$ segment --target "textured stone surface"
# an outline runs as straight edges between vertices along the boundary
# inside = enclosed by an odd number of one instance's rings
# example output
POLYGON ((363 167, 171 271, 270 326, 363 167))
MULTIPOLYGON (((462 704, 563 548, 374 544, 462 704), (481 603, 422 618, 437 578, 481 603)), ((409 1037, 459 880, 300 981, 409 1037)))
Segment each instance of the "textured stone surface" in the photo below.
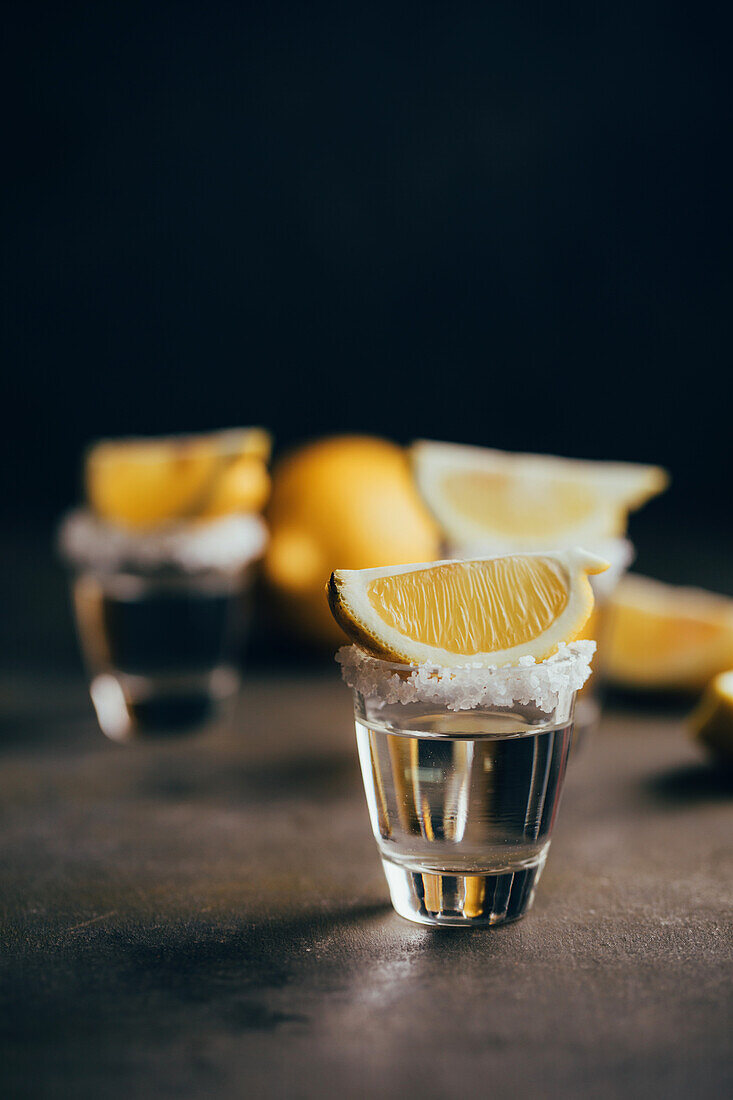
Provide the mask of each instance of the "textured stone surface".
POLYGON ((234 731, 167 746, 114 747, 98 733, 78 679, 15 675, 0 686, 4 714, 0 768, 2 936, 3 1095, 68 1097, 442 1097, 453 1096, 718 1097, 730 1092, 733 952, 733 792, 687 744, 679 718, 629 712, 610 713, 598 735, 573 762, 549 860, 534 909, 523 922, 490 932, 433 931, 406 923, 391 912, 369 827, 354 750, 349 696, 334 670, 329 677, 250 678, 234 731))

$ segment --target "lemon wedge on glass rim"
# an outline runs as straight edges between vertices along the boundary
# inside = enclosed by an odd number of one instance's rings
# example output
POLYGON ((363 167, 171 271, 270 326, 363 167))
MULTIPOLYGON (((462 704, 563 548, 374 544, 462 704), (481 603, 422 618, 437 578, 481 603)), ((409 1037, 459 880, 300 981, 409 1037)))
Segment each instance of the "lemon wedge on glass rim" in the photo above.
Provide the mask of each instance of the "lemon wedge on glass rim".
POLYGON ((609 563, 579 548, 560 552, 543 552, 357 570, 336 570, 329 579, 328 596, 332 613, 352 641, 374 656, 390 661, 413 664, 428 662, 449 668, 468 664, 502 666, 516 663, 521 657, 532 656, 539 662, 554 653, 560 644, 578 639, 593 609, 593 594, 587 575, 604 572, 609 563))
POLYGON ((500 553, 560 546, 593 545, 624 534, 628 513, 664 489, 669 479, 663 468, 641 464, 578 460, 540 455, 504 452, 481 447, 417 440, 409 451, 418 491, 449 540, 456 546, 490 548, 500 553))

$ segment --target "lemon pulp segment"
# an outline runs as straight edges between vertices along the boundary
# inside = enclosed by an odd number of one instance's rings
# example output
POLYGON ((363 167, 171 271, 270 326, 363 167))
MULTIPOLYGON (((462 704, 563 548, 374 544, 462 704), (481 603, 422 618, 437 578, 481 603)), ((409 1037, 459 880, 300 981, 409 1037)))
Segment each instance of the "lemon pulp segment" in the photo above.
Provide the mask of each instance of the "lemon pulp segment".
POLYGON ((547 558, 498 558, 490 562, 445 564, 433 569, 428 586, 420 574, 402 574, 375 579, 368 587, 369 600, 375 611, 384 622, 404 636, 458 654, 472 655, 515 647, 542 634, 567 605, 567 583, 558 564, 547 558))
POLYGON ((442 487, 445 498, 450 500, 455 511, 465 518, 507 535, 532 537, 538 530, 549 536, 593 515, 596 505, 595 494, 585 486, 573 482, 540 478, 526 479, 481 470, 450 471, 442 478, 442 487))

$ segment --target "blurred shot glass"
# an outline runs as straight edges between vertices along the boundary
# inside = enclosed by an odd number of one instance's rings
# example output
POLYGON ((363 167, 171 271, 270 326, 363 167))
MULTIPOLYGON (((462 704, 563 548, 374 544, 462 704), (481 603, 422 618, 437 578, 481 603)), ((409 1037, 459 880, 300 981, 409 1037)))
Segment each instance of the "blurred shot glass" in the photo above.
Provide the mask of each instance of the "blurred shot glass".
POLYGON ((471 669, 453 679, 454 670, 426 672, 416 667, 390 664, 351 648, 340 652, 344 678, 353 690, 357 744, 371 822, 395 910, 404 918, 428 925, 461 927, 497 925, 518 919, 529 910, 546 860, 571 746, 576 688, 586 678, 594 643, 581 641, 549 661, 523 668, 471 669))
POLYGON ((225 719, 231 713, 240 685, 239 663, 248 614, 247 604, 254 568, 266 545, 266 527, 258 515, 231 515, 221 519, 180 525, 156 533, 134 534, 102 522, 84 508, 68 514, 59 530, 59 548, 70 570, 77 631, 90 682, 90 693, 101 729, 110 739, 123 742, 198 732, 225 719))
POLYGON ((634 557, 634 548, 629 540, 620 538, 606 540, 593 550, 611 564, 606 572, 589 577, 594 594, 594 609, 583 636, 597 640, 598 650, 594 670, 579 692, 576 703, 573 747, 576 751, 584 744, 597 728, 600 721, 603 702, 603 672, 604 654, 610 628, 608 609, 609 602, 615 589, 634 557))

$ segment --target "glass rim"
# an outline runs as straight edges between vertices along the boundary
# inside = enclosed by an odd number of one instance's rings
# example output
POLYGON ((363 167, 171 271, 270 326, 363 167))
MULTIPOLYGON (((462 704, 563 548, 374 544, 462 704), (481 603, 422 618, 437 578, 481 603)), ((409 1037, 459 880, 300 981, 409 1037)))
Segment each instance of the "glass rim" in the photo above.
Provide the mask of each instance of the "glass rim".
POLYGON ((203 571, 234 571, 242 569, 260 559, 265 551, 268 535, 267 528, 261 516, 253 513, 234 513, 198 523, 183 522, 145 531, 128 530, 100 519, 87 507, 78 507, 64 514, 58 523, 56 539, 58 552, 64 563, 72 570, 108 572, 128 570, 145 573, 167 568, 193 575, 203 571))
POLYGON ((463 664, 451 665, 441 665, 436 662, 427 661, 412 663, 391 661, 375 656, 353 642, 338 649, 339 654, 353 652, 361 663, 384 672, 407 673, 411 674, 419 670, 428 669, 447 674, 469 672, 474 672, 478 674, 493 675, 526 671, 530 673, 545 668, 551 660, 554 667, 577 663, 577 652, 570 648, 576 643, 569 643, 566 650, 552 654, 541 661, 523 664, 485 665, 470 661, 463 664))
POLYGON ((426 663, 414 665, 387 661, 370 655, 356 646, 342 647, 336 655, 345 684, 368 700, 373 700, 379 705, 392 704, 429 703, 444 706, 451 710, 470 710, 482 705, 502 705, 535 701, 540 708, 547 711, 554 709, 561 695, 579 690, 590 674, 590 664, 596 648, 595 641, 583 640, 566 645, 544 661, 536 662, 531 658, 524 658, 522 664, 495 666, 468 665, 447 667, 426 663))

